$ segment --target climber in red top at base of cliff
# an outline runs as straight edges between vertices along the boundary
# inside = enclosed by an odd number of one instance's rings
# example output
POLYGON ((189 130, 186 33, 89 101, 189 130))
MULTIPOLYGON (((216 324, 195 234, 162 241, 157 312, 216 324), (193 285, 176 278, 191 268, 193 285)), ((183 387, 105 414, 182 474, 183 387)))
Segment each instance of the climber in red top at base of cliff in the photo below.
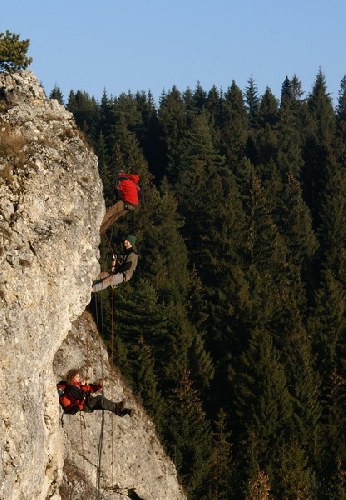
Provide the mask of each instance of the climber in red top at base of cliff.
POLYGON ((135 411, 133 409, 125 408, 125 401, 115 402, 112 401, 103 396, 103 394, 96 396, 91 396, 91 394, 102 389, 103 383, 101 382, 97 384, 84 384, 81 380, 80 371, 76 369, 73 369, 68 372, 66 381, 60 381, 57 385, 59 396, 59 402, 66 414, 74 414, 79 411, 92 412, 95 410, 107 410, 121 417, 127 415, 132 416, 135 411))

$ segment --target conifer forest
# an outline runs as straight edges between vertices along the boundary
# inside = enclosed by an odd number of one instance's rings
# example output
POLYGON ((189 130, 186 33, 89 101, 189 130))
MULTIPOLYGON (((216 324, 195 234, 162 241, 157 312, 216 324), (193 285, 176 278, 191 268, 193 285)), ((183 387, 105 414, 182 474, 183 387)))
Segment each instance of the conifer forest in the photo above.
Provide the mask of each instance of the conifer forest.
POLYGON ((123 93, 115 97, 105 91, 100 101, 82 91, 71 91, 66 101, 56 86, 49 97, 58 99, 73 114, 83 136, 97 155, 107 208, 114 203, 114 176, 119 170, 140 175, 141 198, 139 208, 128 212, 101 238, 101 269, 107 271, 124 235, 136 234, 139 264, 132 280, 115 289, 109 288, 93 296, 91 303, 112 359, 120 369, 155 424, 160 440, 175 464, 189 500, 264 499, 346 499, 346 386, 346 297, 346 77, 341 81, 339 93, 334 103, 327 90, 325 75, 319 70, 311 90, 304 93, 298 76, 284 79, 279 100, 268 87, 261 96, 252 77, 242 91, 234 81, 223 92, 215 86, 206 90, 198 82, 194 90, 172 87, 155 102, 150 92, 123 93))

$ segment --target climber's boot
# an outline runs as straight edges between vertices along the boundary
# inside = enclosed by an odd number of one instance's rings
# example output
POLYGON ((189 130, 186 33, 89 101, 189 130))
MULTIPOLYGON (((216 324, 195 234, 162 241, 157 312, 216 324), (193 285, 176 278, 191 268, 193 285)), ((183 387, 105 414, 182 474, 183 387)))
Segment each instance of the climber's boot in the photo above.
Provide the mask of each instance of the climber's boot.
POLYGON ((123 400, 117 403, 114 403, 114 409, 112 410, 113 412, 114 413, 120 416, 122 411, 123 411, 125 404, 125 400, 123 400))
POLYGON ((133 416, 135 412, 134 409, 130 408, 126 408, 121 411, 121 415, 119 416, 123 416, 128 415, 131 417, 133 416))

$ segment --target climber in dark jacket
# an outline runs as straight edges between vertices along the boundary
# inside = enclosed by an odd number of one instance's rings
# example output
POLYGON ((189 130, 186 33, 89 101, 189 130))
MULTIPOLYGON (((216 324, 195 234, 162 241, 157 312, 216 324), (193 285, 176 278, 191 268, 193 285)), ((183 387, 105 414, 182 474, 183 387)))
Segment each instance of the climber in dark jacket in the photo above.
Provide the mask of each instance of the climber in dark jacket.
POLYGON ((138 262, 138 255, 135 247, 136 237, 132 235, 128 235, 123 242, 123 252, 117 257, 113 256, 112 267, 111 272, 102 272, 93 283, 92 288, 93 293, 105 289, 109 286, 115 287, 125 281, 129 281, 132 277, 138 262))
POLYGON ((73 369, 68 372, 67 381, 62 381, 57 384, 58 390, 62 388, 63 394, 59 397, 59 401, 66 413, 75 413, 79 411, 93 412, 95 410, 107 410, 112 412, 119 416, 132 415, 133 411, 132 409, 124 408, 124 401, 114 402, 104 397, 103 394, 96 396, 89 395, 102 389, 104 383, 92 384, 84 384, 82 383, 79 370, 73 369))

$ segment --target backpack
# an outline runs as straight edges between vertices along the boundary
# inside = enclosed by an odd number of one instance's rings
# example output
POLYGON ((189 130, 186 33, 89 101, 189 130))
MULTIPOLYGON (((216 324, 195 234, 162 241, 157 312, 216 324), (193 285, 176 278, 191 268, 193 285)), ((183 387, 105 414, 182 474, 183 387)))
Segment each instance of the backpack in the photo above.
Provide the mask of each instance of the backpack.
POLYGON ((140 189, 138 185, 140 179, 139 175, 135 174, 128 174, 121 171, 116 174, 114 188, 115 186, 116 195, 118 200, 122 200, 127 203, 133 206, 138 206, 138 197, 140 189))
POLYGON ((58 394, 59 398, 59 402, 64 411, 64 414, 69 414, 73 415, 84 408, 84 399, 81 400, 76 398, 67 388, 67 381, 60 381, 57 385, 58 394))

